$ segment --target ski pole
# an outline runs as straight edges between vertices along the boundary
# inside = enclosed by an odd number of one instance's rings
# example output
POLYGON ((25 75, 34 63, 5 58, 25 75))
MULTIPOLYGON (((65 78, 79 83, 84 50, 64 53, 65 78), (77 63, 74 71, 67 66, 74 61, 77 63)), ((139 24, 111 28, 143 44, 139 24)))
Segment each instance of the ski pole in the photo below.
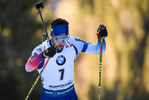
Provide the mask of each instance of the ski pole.
MULTIPOLYGON (((102 63, 102 51, 103 41, 104 37, 100 37, 99 35, 100 39, 100 60, 99 73, 99 81, 98 94, 98 99, 100 100, 101 95, 100 97, 101 93, 100 95, 101 91, 100 93, 101 87, 101 77, 102 63)), ((107 28, 103 25, 100 25, 97 31, 97 37, 100 33, 100 31, 104 29, 105 28, 107 28)))
MULTIPOLYGON (((42 17, 40 8, 44 9, 42 8, 44 8, 42 1, 41 1, 36 4, 35 5, 36 9, 38 9, 38 12, 40 16, 44 29, 44 31, 47 33, 45 34, 44 32, 43 37, 43 41, 48 40, 46 39, 50 39, 49 38, 45 25, 42 17)), ((26 100, 28 99, 31 93, 38 81, 41 76, 42 73, 50 59, 51 58, 48 58, 41 71, 35 81, 28 93, 25 99, 26 100)))
POLYGON ((99 86, 98 90, 99 96, 99 100, 100 100, 100 94, 101 82, 101 75, 102 63, 102 46, 103 38, 101 38, 100 41, 101 42, 100 47, 101 45, 100 50, 100 61, 99 74, 99 86))
POLYGON ((44 30, 46 34, 43 34, 43 40, 45 40, 49 39, 49 38, 45 25, 42 17, 40 8, 44 9, 42 8, 44 8, 42 1, 39 2, 35 4, 36 9, 38 9, 38 12, 40 16, 43 26, 44 30))
POLYGON ((48 58, 41 71, 35 81, 28 93, 25 99, 25 100, 29 100, 28 99, 31 93, 38 81, 43 71, 48 63, 50 59, 51 58, 48 58))

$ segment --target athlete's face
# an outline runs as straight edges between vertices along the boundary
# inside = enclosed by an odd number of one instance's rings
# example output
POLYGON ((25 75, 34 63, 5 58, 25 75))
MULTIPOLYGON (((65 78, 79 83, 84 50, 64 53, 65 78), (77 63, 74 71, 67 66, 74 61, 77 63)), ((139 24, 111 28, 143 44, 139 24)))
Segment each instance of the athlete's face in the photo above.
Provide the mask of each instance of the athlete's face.
MULTIPOLYGON (((59 42, 54 38, 56 37, 54 37, 51 35, 50 34, 52 44, 57 47, 58 47, 59 50, 62 50, 65 44, 65 42, 64 41, 60 42, 59 42)), ((58 38, 66 38, 68 36, 64 35, 62 36, 55 36, 58 38)))

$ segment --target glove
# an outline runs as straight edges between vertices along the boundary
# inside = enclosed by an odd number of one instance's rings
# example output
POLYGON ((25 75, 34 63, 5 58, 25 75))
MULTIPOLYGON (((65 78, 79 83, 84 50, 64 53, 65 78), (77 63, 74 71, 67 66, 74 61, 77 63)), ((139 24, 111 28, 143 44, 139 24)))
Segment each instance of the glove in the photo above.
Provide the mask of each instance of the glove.
POLYGON ((56 53, 56 48, 52 47, 47 48, 46 50, 44 50, 42 54, 44 58, 49 57, 53 57, 56 53))
POLYGON ((98 29, 97 30, 97 36, 99 41, 102 36, 104 38, 107 37, 108 33, 106 27, 104 25, 100 25, 98 29))

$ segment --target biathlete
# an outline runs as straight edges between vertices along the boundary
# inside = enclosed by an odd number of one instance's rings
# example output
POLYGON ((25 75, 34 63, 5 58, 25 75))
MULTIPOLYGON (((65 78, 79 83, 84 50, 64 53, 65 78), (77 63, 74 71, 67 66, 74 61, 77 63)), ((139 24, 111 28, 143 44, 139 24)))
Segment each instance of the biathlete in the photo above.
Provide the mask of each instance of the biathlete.
MULTIPOLYGON (((83 52, 93 54, 100 54, 100 38, 107 37, 107 31, 105 25, 102 29, 101 28, 99 33, 97 33, 98 42, 97 44, 91 43, 86 42, 79 38, 75 37, 71 37, 69 33, 69 23, 64 19, 59 18, 54 20, 51 23, 51 30, 50 37, 51 39, 45 41, 41 44, 36 47, 32 52, 31 56, 28 60, 25 66, 26 72, 30 72, 37 68, 39 72, 40 72, 47 58, 49 57, 51 58, 41 75, 42 89, 41 96, 41 100, 78 100, 77 94, 76 94, 74 86, 74 64, 76 57, 77 53, 83 52), (68 42, 71 44, 71 47, 65 43, 68 42)), ((106 49, 106 43, 104 38, 103 43, 102 52, 104 53, 106 49)))

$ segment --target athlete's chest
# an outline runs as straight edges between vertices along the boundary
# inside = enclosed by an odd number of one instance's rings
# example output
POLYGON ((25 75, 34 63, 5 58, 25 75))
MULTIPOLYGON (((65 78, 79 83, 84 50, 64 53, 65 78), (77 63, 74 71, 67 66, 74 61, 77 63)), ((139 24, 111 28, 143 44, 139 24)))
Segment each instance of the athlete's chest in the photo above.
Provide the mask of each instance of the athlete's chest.
POLYGON ((74 65, 74 61, 76 56, 75 57, 74 53, 70 48, 70 47, 65 46, 61 52, 57 52, 54 56, 55 57, 51 58, 47 66, 48 66, 48 67, 51 71, 53 69, 54 70, 55 69, 68 68, 72 67, 74 65))
POLYGON ((49 82, 47 83, 52 84, 66 83, 71 80, 72 81, 73 81, 74 71, 74 64, 75 56, 71 50, 70 48, 64 48, 64 50, 58 53, 55 54, 53 58, 51 58, 46 67, 42 75, 42 76, 44 79, 44 81, 48 81, 49 82), (51 81, 48 80, 53 80, 51 81))

